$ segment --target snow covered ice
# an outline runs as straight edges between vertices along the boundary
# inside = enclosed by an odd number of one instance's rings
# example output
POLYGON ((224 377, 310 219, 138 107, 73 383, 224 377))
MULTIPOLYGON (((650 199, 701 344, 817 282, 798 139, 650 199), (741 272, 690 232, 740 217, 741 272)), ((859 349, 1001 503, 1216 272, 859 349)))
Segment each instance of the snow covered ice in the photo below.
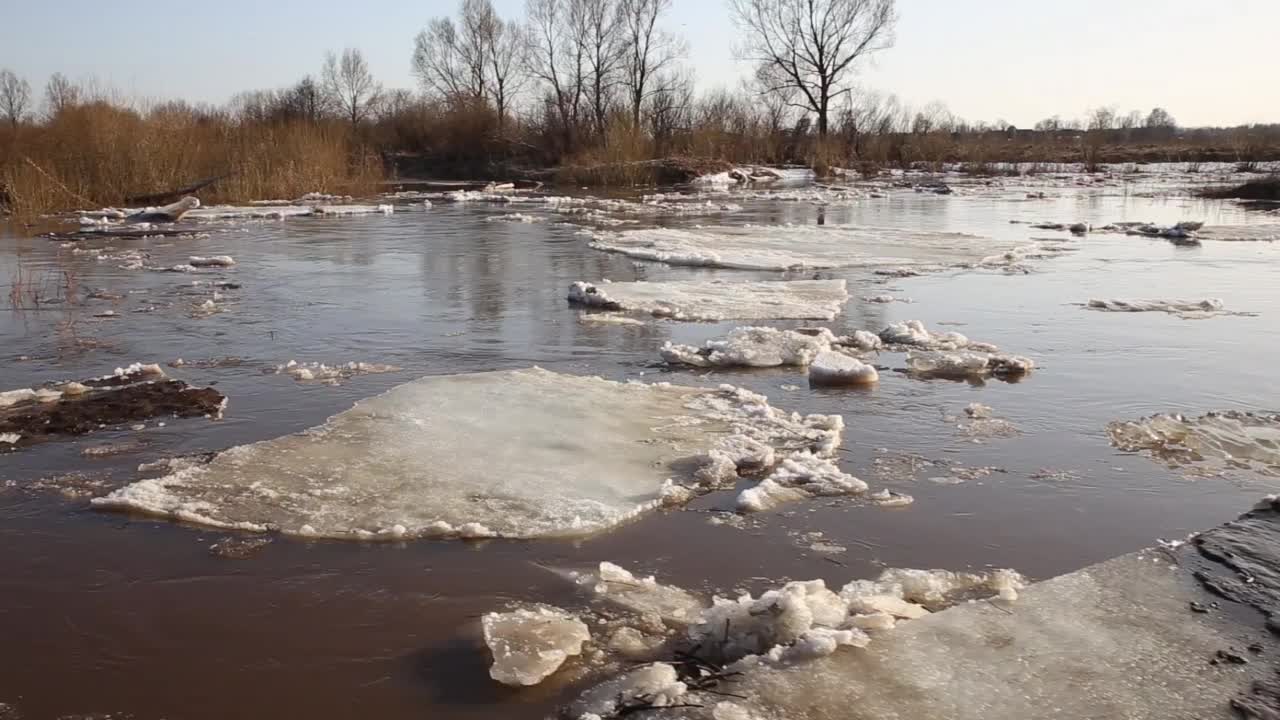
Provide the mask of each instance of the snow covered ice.
MULTIPOLYGON (((836 591, 821 580, 790 582, 755 596, 745 593, 733 598, 717 597, 687 611, 673 626, 681 632, 665 650, 672 660, 652 662, 598 683, 569 704, 562 716, 573 718, 617 717, 629 708, 653 710, 666 707, 695 708, 704 710, 689 716, 716 720, 773 717, 751 714, 746 705, 734 704, 721 713, 725 696, 739 697, 743 703, 749 702, 750 679, 761 672, 786 671, 808 672, 813 663, 840 653, 843 648, 866 648, 902 623, 969 600, 995 597, 1013 603, 1026 580, 1010 569, 971 573, 931 570, 887 569, 875 580, 855 580, 836 591)), ((637 580, 629 572, 605 562, 601 571, 618 574, 620 586, 637 580)), ((639 583, 693 598, 683 591, 648 578, 639 583)), ((658 717, 687 717, 659 713, 658 717)))
POLYGON ((692 321, 787 319, 833 320, 842 310, 849 297, 845 280, 824 280, 739 282, 712 280, 658 282, 573 283, 568 296, 571 302, 589 307, 649 314, 653 316, 692 321))
POLYGON ((525 608, 503 613, 488 613, 481 619, 485 642, 494 658, 490 673, 492 678, 506 685, 519 686, 535 685, 551 675, 571 656, 580 654, 584 643, 590 640, 590 632, 585 623, 557 609, 540 606, 532 609, 525 608))
POLYGON ((830 349, 837 339, 830 331, 824 328, 812 334, 766 327, 740 327, 733 329, 726 338, 709 340, 701 348, 688 345, 679 345, 667 342, 661 350, 662 358, 670 364, 681 364, 699 367, 751 367, 808 366, 818 354, 830 349))
POLYGON ((142 480, 94 501, 96 507, 130 510, 220 527, 359 540, 431 536, 524 538, 582 536, 605 530, 660 505, 684 503, 696 493, 737 482, 740 471, 767 471, 793 456, 834 457, 844 424, 838 416, 790 414, 771 407, 764 397, 725 385, 716 390, 616 382, 534 369, 422 378, 361 402, 306 432, 228 449, 206 465, 180 469, 162 478, 142 480))
POLYGON ((1007 248, 989 239, 965 234, 902 229, 846 226, 749 226, 694 229, 648 229, 598 234, 590 246, 600 250, 619 253, 638 259, 677 265, 752 270, 782 270, 803 268, 882 267, 955 265, 975 262, 1007 248))

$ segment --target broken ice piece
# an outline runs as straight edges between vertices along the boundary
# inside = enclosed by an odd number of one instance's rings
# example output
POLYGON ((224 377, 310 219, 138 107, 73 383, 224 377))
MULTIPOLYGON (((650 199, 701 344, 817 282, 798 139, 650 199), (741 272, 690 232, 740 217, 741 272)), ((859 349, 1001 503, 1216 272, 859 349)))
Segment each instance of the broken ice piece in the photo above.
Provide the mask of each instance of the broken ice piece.
POLYGON ((488 613, 482 619, 483 637, 494 658, 489 674, 493 679, 506 685, 519 686, 536 685, 559 669, 568 657, 580 654, 583 644, 591 639, 589 629, 583 622, 563 611, 543 606, 530 609, 523 609, 502 613, 488 613))
POLYGON ((879 379, 878 373, 875 367, 850 356, 834 351, 823 351, 815 357, 809 368, 809 380, 812 385, 827 386, 861 386, 876 383, 879 379))

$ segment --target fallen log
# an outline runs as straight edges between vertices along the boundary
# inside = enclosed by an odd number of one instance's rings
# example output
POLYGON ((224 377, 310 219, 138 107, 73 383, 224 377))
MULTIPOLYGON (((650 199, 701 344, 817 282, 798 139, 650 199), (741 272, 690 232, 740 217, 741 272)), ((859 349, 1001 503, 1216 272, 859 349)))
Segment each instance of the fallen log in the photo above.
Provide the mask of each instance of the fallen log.
POLYGON ((124 199, 127 204, 156 204, 180 198, 184 196, 191 195, 206 187, 220 180, 230 177, 233 173, 228 172, 198 181, 190 185, 177 189, 156 193, 128 196, 124 199))

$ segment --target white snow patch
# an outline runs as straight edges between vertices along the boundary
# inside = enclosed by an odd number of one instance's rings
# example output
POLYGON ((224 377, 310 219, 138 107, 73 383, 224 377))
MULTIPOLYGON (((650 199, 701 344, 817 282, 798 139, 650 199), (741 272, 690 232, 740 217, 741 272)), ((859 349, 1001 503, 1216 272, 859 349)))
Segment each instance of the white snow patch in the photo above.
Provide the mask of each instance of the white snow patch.
POLYGON ((0 444, 17 444, 21 439, 21 435, 17 433, 13 433, 0 433, 0 444))
POLYGON ((796 319, 833 320, 841 311, 848 297, 845 280, 825 280, 731 282, 714 280, 655 282, 621 282, 598 286, 584 282, 576 282, 570 287, 569 302, 612 310, 647 313, 659 317, 693 321, 715 321, 729 319, 796 319))

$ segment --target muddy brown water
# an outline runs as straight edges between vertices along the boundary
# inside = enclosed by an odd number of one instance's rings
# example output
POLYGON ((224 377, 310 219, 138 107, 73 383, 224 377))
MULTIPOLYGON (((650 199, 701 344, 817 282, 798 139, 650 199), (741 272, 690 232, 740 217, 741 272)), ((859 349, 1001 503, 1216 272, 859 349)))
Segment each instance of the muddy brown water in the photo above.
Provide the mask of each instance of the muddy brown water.
POLYGON ((878 388, 862 391, 811 390, 796 370, 745 372, 667 371, 654 365, 663 340, 695 342, 723 333, 734 324, 587 325, 563 299, 572 280, 780 276, 776 274, 665 267, 591 250, 572 224, 486 222, 509 208, 480 205, 403 205, 391 216, 220 223, 204 238, 113 239, 113 248, 145 250, 160 266, 184 262, 188 255, 233 255, 236 267, 183 274, 125 270, 9 227, 0 236, 0 283, 21 270, 54 293, 68 273, 79 301, 0 311, 0 390, 97 375, 130 363, 239 357, 244 362, 168 369, 171 376, 225 393, 231 402, 222 421, 170 419, 140 431, 116 428, 0 456, 0 699, 31 719, 103 712, 143 720, 242 717, 539 718, 575 690, 557 683, 517 692, 490 681, 477 617, 518 600, 581 607, 582 601, 548 567, 586 567, 606 559, 706 593, 762 588, 782 579, 824 578, 836 586, 888 566, 960 569, 1002 565, 1044 578, 1233 518, 1275 482, 1243 474, 1194 479, 1108 446, 1105 423, 1165 411, 1276 410, 1274 366, 1280 347, 1280 250, 1268 243, 1210 243, 1190 249, 1148 239, 1096 234, 1075 240, 1008 221, 1267 221, 1232 204, 1153 194, 1065 188, 1056 199, 1025 201, 1013 190, 941 197, 894 189, 886 198, 828 206, 753 200, 738 214, 662 219, 668 224, 845 223, 973 232, 1023 243, 1033 237, 1059 237, 1077 251, 1030 263, 1035 272, 959 271, 888 281, 857 270, 821 273, 850 279, 851 302, 831 327, 839 333, 914 318, 1036 358, 1041 368, 1020 384, 919 381, 886 371, 878 388), (841 466, 872 484, 915 495, 912 506, 886 510, 837 499, 796 504, 752 518, 743 528, 714 525, 712 511, 732 508, 730 492, 703 497, 685 509, 654 513, 604 535, 579 541, 347 543, 282 538, 237 552, 236 534, 89 509, 88 497, 136 478, 138 463, 265 439, 313 426, 356 401, 418 376, 533 366, 568 372, 693 384, 732 382, 765 394, 780 408, 844 415, 848 425, 841 466), (1261 313, 1191 321, 1165 315, 1091 313, 1075 305, 1090 297, 1222 297, 1231 309, 1261 313), (289 360, 394 363, 404 372, 351 378, 334 388, 263 372, 289 360), (953 486, 931 482, 945 467, 888 479, 874 472, 876 458, 904 454, 1003 471, 953 486), (1020 427, 1021 436, 972 443, 946 419, 979 401, 1020 427), (191 311, 212 291, 191 281, 230 280, 222 313, 196 318, 191 311), (915 303, 864 304, 888 286, 915 303), (811 532, 848 551, 833 555, 811 550, 811 532), (122 452, 85 456, 83 450, 111 444, 122 452))

